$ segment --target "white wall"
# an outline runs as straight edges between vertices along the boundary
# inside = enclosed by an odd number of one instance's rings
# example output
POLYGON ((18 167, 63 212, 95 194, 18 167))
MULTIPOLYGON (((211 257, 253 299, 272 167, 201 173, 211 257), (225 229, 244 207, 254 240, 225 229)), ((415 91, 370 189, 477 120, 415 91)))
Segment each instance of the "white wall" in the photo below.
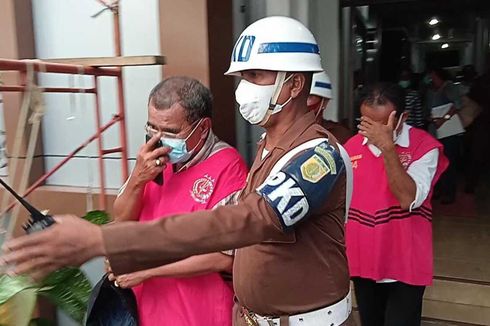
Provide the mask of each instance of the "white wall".
POLYGON ((315 36, 320 47, 322 62, 323 67, 328 74, 331 80, 333 97, 329 103, 327 109, 324 114, 324 117, 331 120, 338 121, 339 111, 339 103, 341 103, 339 96, 340 78, 340 45, 339 0, 333 0, 326 1, 318 0, 310 0, 310 22, 309 27, 315 36))
MULTIPOLYGON (((90 17, 103 8, 96 0, 33 0, 33 15, 37 58, 54 58, 104 56, 114 56, 112 12, 107 11, 95 18, 90 17)), ((43 123, 43 136, 46 170, 52 167, 95 132, 94 107, 94 95, 45 94, 45 100, 47 108, 43 123), (75 116, 74 120, 66 120, 71 116, 75 116)), ((123 0, 121 4, 121 19, 122 55, 161 55, 159 40, 158 0, 123 0)), ((146 107, 148 93, 155 84, 161 80, 161 67, 129 67, 124 69, 124 82, 129 156, 133 159, 144 138, 143 127, 146 121, 146 107)), ((98 187, 99 181, 97 160, 80 157, 70 161, 48 180, 48 184, 98 187)), ((117 111, 116 79, 102 76, 99 80, 103 124, 109 121, 117 111)), ((39 82, 44 86, 93 86, 92 77, 43 74, 39 82)), ((117 188, 122 184, 120 159, 105 158, 106 186, 110 188, 117 188)), ((105 133, 103 139, 105 148, 117 147, 119 143, 118 126, 114 126, 105 133)), ((95 141, 86 149, 81 151, 78 156, 96 157, 97 153, 95 141)), ((121 157, 117 153, 112 158, 121 157)))

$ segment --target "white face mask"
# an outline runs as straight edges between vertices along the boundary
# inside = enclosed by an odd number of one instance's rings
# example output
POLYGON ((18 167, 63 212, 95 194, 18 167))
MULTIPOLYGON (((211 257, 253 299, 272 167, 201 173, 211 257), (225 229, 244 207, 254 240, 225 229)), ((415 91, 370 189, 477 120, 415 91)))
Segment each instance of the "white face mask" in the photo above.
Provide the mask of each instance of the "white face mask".
POLYGON ((292 75, 285 79, 285 72, 277 72, 276 81, 274 85, 257 85, 242 79, 235 92, 236 101, 240 106, 239 110, 244 119, 253 124, 258 124, 262 125, 266 123, 271 115, 279 112, 291 101, 292 97, 290 97, 284 104, 276 104, 277 99, 284 83, 292 77, 292 75))

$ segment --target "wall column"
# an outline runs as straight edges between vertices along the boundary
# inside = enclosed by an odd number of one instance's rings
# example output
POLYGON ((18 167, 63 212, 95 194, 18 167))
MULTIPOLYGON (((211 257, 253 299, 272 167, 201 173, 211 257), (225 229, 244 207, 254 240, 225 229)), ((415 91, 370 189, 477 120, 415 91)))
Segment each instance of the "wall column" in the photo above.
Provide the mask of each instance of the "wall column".
POLYGON ((164 67, 162 74, 166 77, 178 75, 184 75, 194 77, 210 87, 214 97, 213 129, 220 138, 232 145, 236 143, 235 130, 235 122, 234 85, 233 78, 222 75, 227 70, 233 46, 233 34, 232 1, 199 0, 187 1, 160 0, 160 33, 162 52, 167 58, 167 63, 164 67))

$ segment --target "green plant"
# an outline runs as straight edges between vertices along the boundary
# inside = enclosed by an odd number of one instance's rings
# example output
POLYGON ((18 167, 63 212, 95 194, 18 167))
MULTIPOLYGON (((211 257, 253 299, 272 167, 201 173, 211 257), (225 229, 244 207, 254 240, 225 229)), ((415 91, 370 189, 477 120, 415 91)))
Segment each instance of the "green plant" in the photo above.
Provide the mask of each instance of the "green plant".
MULTIPOLYGON (((77 322, 82 323, 86 309, 91 290, 91 285, 86 275, 78 268, 64 268, 52 273, 40 283, 32 283, 29 278, 22 276, 16 276, 12 277, 5 275, 0 275, 0 325, 11 326, 46 325, 47 321, 38 319, 31 320, 37 297, 39 295, 46 297, 54 304, 61 309, 77 322)), ((102 211, 90 211, 83 217, 92 223, 100 225, 106 223, 110 220, 108 214, 102 211)))

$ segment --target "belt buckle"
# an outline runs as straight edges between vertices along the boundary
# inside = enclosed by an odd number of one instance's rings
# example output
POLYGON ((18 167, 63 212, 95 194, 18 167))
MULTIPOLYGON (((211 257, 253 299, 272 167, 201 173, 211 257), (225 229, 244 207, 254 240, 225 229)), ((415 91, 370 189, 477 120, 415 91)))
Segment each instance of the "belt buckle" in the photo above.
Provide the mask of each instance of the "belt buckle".
POLYGON ((255 314, 249 311, 246 308, 242 307, 242 309, 241 313, 244 319, 246 324, 249 326, 259 326, 259 324, 255 315, 255 314))

